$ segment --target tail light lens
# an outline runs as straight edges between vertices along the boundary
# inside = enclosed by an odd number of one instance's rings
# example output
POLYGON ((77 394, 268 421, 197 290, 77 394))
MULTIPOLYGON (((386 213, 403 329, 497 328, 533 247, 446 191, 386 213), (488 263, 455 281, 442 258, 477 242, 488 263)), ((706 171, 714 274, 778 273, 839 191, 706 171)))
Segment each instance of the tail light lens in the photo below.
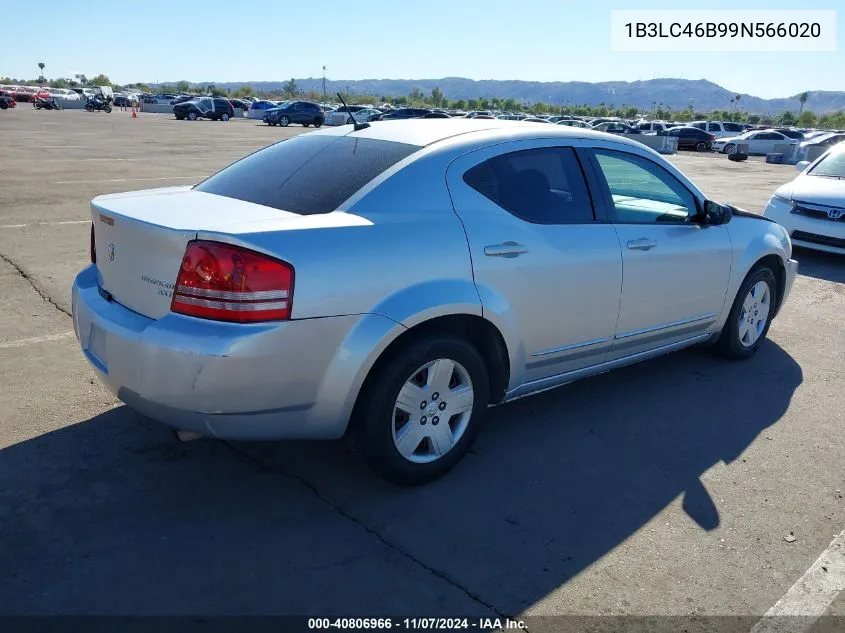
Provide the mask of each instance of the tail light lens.
POLYGON ((709 137, 711 142, 715 140, 716 138, 716 136, 711 134, 709 137))
POLYGON ((90 236, 90 260, 92 264, 96 264, 96 248, 95 235, 94 224, 93 221, 91 225, 90 236))
POLYGON ((283 320, 290 318, 293 294, 294 270, 290 264, 257 252, 237 246, 211 241, 196 240, 188 243, 177 278, 172 297, 171 310, 176 313, 202 318, 241 323, 283 320))

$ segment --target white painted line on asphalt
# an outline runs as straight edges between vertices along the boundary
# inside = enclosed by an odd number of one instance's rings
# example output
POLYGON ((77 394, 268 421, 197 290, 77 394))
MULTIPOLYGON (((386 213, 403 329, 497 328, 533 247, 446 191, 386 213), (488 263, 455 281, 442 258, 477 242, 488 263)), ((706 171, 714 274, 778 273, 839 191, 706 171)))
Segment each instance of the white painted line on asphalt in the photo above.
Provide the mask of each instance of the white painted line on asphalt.
POLYGON ((42 222, 22 224, 14 224, 0 225, 0 229, 17 228, 22 228, 32 226, 57 226, 62 225, 85 224, 89 224, 92 220, 87 220, 58 221, 54 222, 42 222))
POLYGON ((64 332, 64 333, 35 337, 0 343, 0 349, 16 348, 38 343, 60 340, 74 336, 74 331, 64 332))
POLYGON ((145 181, 155 181, 179 179, 199 180, 201 176, 169 176, 167 177, 137 178, 123 178, 111 179, 89 180, 59 181, 52 182, 54 184, 61 185, 83 183, 115 183, 122 182, 145 181))
POLYGON ((845 530, 835 537, 828 547, 805 573, 763 617, 752 629, 750 633, 802 633, 808 631, 820 616, 822 616, 841 591, 845 591, 845 530))

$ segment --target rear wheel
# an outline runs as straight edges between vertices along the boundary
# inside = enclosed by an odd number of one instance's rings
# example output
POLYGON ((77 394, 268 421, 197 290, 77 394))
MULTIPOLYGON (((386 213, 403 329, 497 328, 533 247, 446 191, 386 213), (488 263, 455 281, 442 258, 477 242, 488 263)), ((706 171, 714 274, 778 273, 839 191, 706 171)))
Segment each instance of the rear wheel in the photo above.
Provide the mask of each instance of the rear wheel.
POLYGON ((94 110, 93 106, 89 104, 86 104, 85 106, 85 110, 88 112, 93 112, 94 110))
POLYGON ((111 105, 107 104, 103 106, 103 110, 107 113, 111 113, 112 112, 112 108, 111 105))
POLYGON ((707 143, 703 142, 698 142, 696 145, 696 150, 700 152, 706 151, 708 147, 707 143))
POLYGON ((286 116, 281 116, 279 120, 279 125, 286 127, 290 124, 290 119, 286 116))
POLYGON ((488 374, 482 358, 474 347, 462 339, 445 335, 431 335, 408 345, 376 369, 359 398, 351 428, 352 439, 366 463, 383 478, 400 485, 418 485, 433 481, 446 473, 458 463, 472 444, 489 401, 488 374))
POLYGON ((760 265, 750 272, 739 289, 726 322, 715 348, 725 357, 738 360, 748 358, 755 353, 766 337, 778 301, 776 277, 772 269, 766 265, 760 265))
POLYGON ((219 119, 225 122, 226 122, 230 120, 230 115, 227 113, 223 113, 219 119))
POLYGON ((195 121, 199 118, 196 112, 189 112, 186 116, 187 119, 191 121, 195 121))
POLYGON ((306 128, 310 126, 310 124, 308 123, 302 123, 303 127, 307 127, 306 128))
POLYGON ((175 117, 178 120, 184 120, 184 115, 176 114, 175 117))
POLYGON ((319 118, 315 118, 314 123, 314 127, 317 128, 321 127, 322 123, 323 125, 323 120, 319 118))

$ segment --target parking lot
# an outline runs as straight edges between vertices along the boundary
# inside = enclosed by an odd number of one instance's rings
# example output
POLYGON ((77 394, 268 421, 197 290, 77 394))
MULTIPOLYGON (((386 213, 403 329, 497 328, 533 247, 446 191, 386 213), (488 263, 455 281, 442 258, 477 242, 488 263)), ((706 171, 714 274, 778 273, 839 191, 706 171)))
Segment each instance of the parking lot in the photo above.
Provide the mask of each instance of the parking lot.
MULTIPOLYGON (((0 541, 0 604, 12 614, 306 615, 413 616, 459 615, 524 616, 530 630, 558 630, 562 621, 546 616, 689 616, 706 628, 707 616, 743 616, 739 629, 748 630, 803 576, 845 526, 845 260, 833 256, 796 250, 802 268, 791 295, 759 353, 746 363, 728 363, 695 348, 494 408, 471 454, 452 474, 428 486, 409 490, 392 487, 371 475, 341 443, 227 443, 205 439, 179 444, 169 430, 125 408, 95 380, 71 332, 70 289, 74 274, 88 263, 90 198, 108 192, 193 183, 255 149, 307 129, 270 127, 253 120, 181 122, 166 115, 37 111, 21 107, 0 113, 0 298, 0 541)), ((759 213, 774 188, 795 177, 794 167, 687 152, 669 158, 710 196, 759 213)), ((842 595, 827 612, 843 613, 842 595)))

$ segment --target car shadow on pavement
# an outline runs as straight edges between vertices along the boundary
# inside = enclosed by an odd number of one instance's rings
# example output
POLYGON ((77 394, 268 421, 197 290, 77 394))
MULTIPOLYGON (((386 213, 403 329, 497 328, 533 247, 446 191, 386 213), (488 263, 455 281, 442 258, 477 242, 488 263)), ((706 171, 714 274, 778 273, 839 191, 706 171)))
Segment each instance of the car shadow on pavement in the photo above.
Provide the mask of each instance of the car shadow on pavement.
POLYGON ((799 274, 819 279, 840 283, 845 283, 845 256, 826 252, 803 248, 795 246, 793 256, 799 263, 798 270, 799 274))
POLYGON ((736 461, 759 434, 780 420, 803 376, 800 367, 783 349, 768 340, 753 359, 742 363, 724 362, 699 349, 678 353, 492 409, 473 451, 449 476, 423 488, 399 489, 374 478, 341 443, 293 442, 233 444, 209 440, 178 444, 167 430, 122 407, 0 451, 0 572, 7 581, 0 588, 0 603, 17 613, 198 614, 482 614, 518 614, 620 545, 679 496, 695 530, 711 530, 720 524, 720 510, 699 479, 713 465, 736 461))

